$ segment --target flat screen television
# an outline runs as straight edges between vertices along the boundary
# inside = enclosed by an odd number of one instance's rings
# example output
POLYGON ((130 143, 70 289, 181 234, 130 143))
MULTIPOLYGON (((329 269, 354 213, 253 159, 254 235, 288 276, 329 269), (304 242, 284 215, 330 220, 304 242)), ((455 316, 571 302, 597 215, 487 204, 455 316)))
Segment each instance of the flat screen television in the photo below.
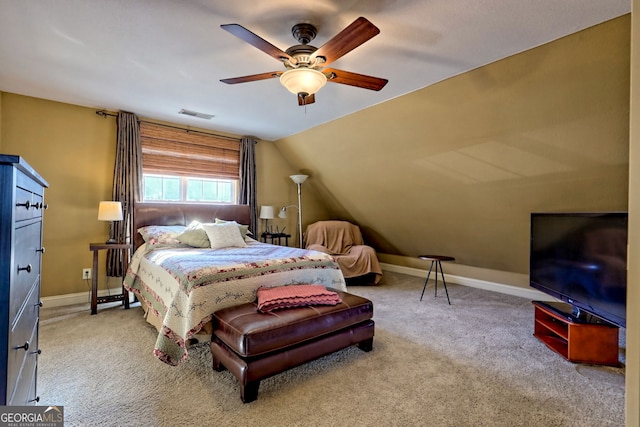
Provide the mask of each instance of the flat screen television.
POLYGON ((573 318, 583 319, 586 314, 594 315, 606 321, 626 328, 627 232, 627 212, 604 212, 602 213, 531 213, 530 253, 530 286, 573 306, 573 318))

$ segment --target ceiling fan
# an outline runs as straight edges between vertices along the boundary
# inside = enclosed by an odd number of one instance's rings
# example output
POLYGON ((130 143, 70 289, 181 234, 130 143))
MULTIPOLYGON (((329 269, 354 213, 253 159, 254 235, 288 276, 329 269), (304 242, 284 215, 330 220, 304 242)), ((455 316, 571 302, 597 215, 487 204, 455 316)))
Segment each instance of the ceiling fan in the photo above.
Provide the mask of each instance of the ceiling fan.
POLYGON ((309 45, 317 33, 317 29, 314 25, 307 23, 300 23, 293 26, 292 31, 293 36, 300 44, 289 47, 285 52, 238 24, 225 24, 220 27, 283 63, 286 71, 275 71, 233 78, 224 79, 220 81, 229 84, 235 84, 255 81, 279 77, 282 84, 291 92, 297 95, 299 105, 304 106, 315 102, 315 94, 327 81, 378 91, 384 87, 389 80, 361 74, 325 67, 375 36, 381 31, 364 17, 360 17, 319 48, 309 45))

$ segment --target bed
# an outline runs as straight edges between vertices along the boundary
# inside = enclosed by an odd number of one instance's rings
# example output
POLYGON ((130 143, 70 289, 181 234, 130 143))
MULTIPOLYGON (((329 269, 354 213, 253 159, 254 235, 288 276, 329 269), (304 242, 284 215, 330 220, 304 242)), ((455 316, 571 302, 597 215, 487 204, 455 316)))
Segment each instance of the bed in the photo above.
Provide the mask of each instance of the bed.
POLYGON ((134 208, 134 230, 143 230, 145 237, 138 233, 134 236, 134 252, 124 282, 126 289, 135 294, 144 311, 146 320, 159 331, 153 352, 155 356, 169 365, 177 365, 188 357, 188 347, 195 342, 211 340, 211 315, 219 309, 254 301, 259 287, 314 283, 346 291, 345 281, 339 267, 329 255, 320 252, 261 243, 249 236, 244 239, 246 247, 224 247, 217 249, 190 246, 176 239, 194 221, 208 223, 234 221, 238 224, 249 224, 249 207, 245 205, 209 205, 162 203, 137 203, 134 208))

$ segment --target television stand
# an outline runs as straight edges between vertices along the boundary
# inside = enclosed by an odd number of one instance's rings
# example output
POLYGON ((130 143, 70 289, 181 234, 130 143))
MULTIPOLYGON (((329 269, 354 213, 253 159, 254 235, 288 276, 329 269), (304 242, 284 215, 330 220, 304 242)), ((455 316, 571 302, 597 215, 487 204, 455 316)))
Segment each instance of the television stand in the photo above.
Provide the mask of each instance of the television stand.
MULTIPOLYGON (((532 301, 535 308, 534 319, 534 336, 563 357, 568 360, 575 363, 584 363, 615 366, 619 366, 618 339, 619 327, 607 324, 592 322, 575 319, 570 315, 563 315, 557 310, 540 301, 532 301)), ((572 311, 567 304, 567 312, 571 314, 572 311)))

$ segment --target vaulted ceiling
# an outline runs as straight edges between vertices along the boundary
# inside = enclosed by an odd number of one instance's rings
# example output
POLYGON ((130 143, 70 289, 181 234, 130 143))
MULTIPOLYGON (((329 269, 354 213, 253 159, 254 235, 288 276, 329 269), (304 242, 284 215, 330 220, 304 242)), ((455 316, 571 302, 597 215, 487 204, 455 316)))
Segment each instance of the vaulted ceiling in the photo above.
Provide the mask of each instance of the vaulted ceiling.
POLYGON ((630 0, 458 0, 274 0, 270 1, 238 0, 227 2, 208 0, 178 2, 169 0, 109 1, 82 0, 32 1, 0 0, 0 91, 9 92, 102 109, 131 111, 143 117, 270 140, 277 140, 428 86, 454 76, 630 12, 630 0), (360 16, 364 16, 380 29, 381 33, 336 61, 331 67, 388 79, 389 83, 379 92, 338 84, 328 84, 317 93, 315 104, 299 108, 295 97, 275 79, 232 85, 221 83, 219 79, 284 70, 281 63, 220 28, 221 24, 238 23, 282 50, 298 42, 291 36, 291 26, 306 21, 318 27, 318 34, 312 45, 319 47, 360 16), (181 109, 214 115, 211 121, 178 114, 181 109))

